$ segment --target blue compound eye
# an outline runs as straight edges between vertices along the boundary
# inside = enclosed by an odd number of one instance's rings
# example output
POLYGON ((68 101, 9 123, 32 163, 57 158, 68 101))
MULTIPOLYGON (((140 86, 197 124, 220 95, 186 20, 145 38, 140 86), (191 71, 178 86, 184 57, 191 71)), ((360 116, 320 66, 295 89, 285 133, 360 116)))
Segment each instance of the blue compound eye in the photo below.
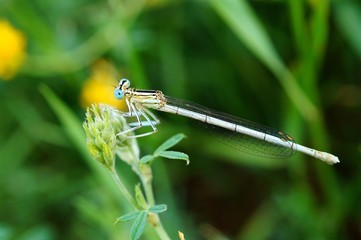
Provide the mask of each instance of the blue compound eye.
POLYGON ((124 92, 120 89, 115 89, 114 94, 115 98, 120 100, 121 99, 124 97, 124 92))

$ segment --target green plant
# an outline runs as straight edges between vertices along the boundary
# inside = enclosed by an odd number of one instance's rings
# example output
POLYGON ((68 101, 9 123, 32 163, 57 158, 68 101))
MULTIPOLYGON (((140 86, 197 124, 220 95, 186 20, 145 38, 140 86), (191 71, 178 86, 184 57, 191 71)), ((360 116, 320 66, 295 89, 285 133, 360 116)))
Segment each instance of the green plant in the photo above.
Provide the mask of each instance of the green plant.
POLYGON ((163 204, 156 205, 152 185, 152 175, 151 162, 157 157, 162 157, 170 159, 180 159, 189 162, 189 158, 185 153, 168 150, 184 138, 184 134, 178 134, 172 137, 159 146, 152 155, 147 155, 140 159, 139 156, 139 148, 135 137, 132 132, 121 134, 117 134, 129 129, 126 120, 118 110, 106 105, 94 105, 87 109, 86 120, 83 124, 87 138, 87 146, 92 157, 108 170, 119 190, 135 210, 116 219, 116 222, 134 220, 133 224, 130 231, 130 239, 138 239, 142 234, 147 221, 154 227, 160 239, 170 239, 163 227, 159 218, 158 214, 167 210, 167 206, 163 204), (135 196, 133 198, 120 178, 115 167, 116 156, 131 166, 132 170, 136 173, 139 178, 146 195, 144 197, 139 183, 135 187, 135 196))

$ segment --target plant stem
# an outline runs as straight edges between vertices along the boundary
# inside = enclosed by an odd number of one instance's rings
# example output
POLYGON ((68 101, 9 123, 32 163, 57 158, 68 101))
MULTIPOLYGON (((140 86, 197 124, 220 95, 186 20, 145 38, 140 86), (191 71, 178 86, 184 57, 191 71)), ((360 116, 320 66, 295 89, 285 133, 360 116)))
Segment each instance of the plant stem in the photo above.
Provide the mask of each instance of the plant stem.
POLYGON ((144 189, 147 201, 150 206, 153 206, 155 203, 154 195, 152 185, 152 170, 150 166, 145 164, 143 165, 141 165, 140 170, 140 175, 139 175, 144 189))
POLYGON ((160 238, 160 239, 165 240, 170 240, 170 238, 167 233, 163 227, 163 226, 160 220, 159 220, 158 224, 155 228, 155 229, 157 233, 160 238))
MULTIPOLYGON (((143 168, 140 176, 144 187, 147 200, 150 206, 153 206, 155 202, 154 197, 152 186, 151 184, 152 174, 151 168, 147 165, 145 169, 143 168)), ((113 178, 113 179, 120 190, 129 202, 132 205, 137 209, 141 209, 141 208, 134 198, 132 197, 122 182, 114 167, 113 167, 109 169, 109 171, 113 178)), ((156 213, 156 217, 155 221, 150 225, 154 226, 156 232, 161 240, 170 240, 170 238, 164 228, 160 220, 158 215, 156 213)))
POLYGON ((141 208, 137 202, 135 200, 130 194, 122 182, 117 173, 114 167, 113 167, 109 169, 110 174, 111 174, 113 179, 120 190, 128 201, 133 207, 137 209, 141 209, 141 208))
MULTIPOLYGON (((152 170, 150 166, 146 164, 140 166, 140 172, 139 176, 142 182, 143 187, 145 192, 146 198, 149 205, 150 206, 154 206, 155 202, 153 190, 152 185, 152 178, 153 178, 152 174, 152 170)), ((155 218, 153 218, 149 221, 150 225, 154 226, 155 229, 160 239, 164 240, 168 240, 170 239, 162 224, 158 215, 159 214, 155 214, 155 218)))

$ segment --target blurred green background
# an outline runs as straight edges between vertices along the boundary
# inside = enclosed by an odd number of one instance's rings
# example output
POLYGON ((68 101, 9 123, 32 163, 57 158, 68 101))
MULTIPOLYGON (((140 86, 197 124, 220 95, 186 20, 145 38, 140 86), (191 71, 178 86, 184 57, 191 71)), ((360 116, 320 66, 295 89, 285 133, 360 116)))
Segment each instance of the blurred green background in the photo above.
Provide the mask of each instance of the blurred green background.
MULTIPOLYGON (((116 218, 128 211, 129 206, 114 189, 110 176, 88 155, 82 123, 86 104, 113 96, 113 87, 121 77, 130 78, 133 87, 144 89, 158 89, 169 95, 193 101, 203 105, 285 131, 301 144, 337 155, 342 163, 332 166, 299 153, 288 159, 266 159, 244 154, 224 145, 197 128, 187 119, 156 112, 162 121, 158 133, 138 140, 142 155, 151 153, 162 141, 181 131, 189 137, 174 148, 190 155, 191 164, 187 166, 181 161, 159 160, 153 164, 156 202, 168 204, 168 211, 159 215, 171 239, 177 239, 177 230, 182 231, 188 239, 361 239, 361 165, 360 161, 361 105, 361 2, 354 0, 315 1, 239 0, 182 1, 170 0, 49 1, 1 0, 0 5, 0 19, 21 36, 26 46, 15 53, 16 45, 8 31, 1 31, 4 24, 0 25, 0 67, 12 66, 8 73, 0 77, 0 239, 127 239, 131 223, 113 224, 116 218), (23 61, 6 57, 6 52, 26 55, 23 61), (100 94, 102 86, 106 86, 105 97, 100 94)), ((120 162, 116 164, 120 175, 128 184, 131 191, 137 179, 128 166, 120 162)), ((141 239, 157 239, 149 226, 141 239)))

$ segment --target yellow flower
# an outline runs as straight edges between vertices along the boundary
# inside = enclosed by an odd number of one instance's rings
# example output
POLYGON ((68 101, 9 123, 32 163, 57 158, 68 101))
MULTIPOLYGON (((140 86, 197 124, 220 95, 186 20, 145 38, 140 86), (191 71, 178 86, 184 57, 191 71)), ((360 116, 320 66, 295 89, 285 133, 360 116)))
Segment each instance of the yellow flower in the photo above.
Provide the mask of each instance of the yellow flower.
POLYGON ((124 100, 117 100, 113 94, 115 89, 114 84, 117 84, 114 77, 116 72, 112 65, 104 60, 99 60, 94 64, 90 78, 86 80, 83 86, 81 96, 81 105, 84 107, 90 106, 92 104, 97 103, 101 103, 113 106, 123 111, 127 111, 126 104, 124 100))
POLYGON ((8 21, 0 19, 0 78, 7 80, 11 79, 14 75, 22 63, 25 57, 25 50, 26 42, 25 38, 21 32, 12 27, 8 21))

